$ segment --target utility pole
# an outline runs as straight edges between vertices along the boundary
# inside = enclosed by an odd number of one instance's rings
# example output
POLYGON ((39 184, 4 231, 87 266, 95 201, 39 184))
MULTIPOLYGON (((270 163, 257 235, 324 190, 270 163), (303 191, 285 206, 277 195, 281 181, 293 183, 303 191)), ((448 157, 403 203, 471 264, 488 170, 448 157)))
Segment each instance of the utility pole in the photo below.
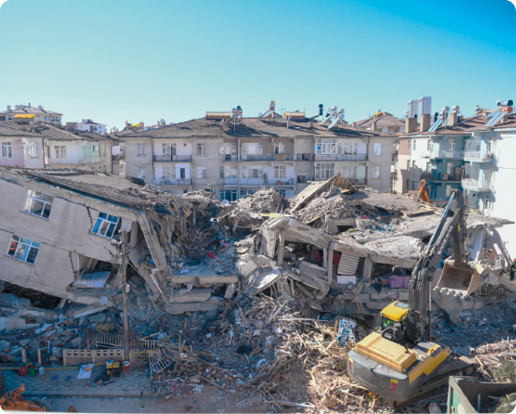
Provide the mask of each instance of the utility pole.
POLYGON ((125 255, 126 251, 124 242, 122 239, 121 244, 121 253, 122 257, 121 270, 121 281, 123 292, 123 313, 124 335, 124 340, 125 358, 128 359, 129 355, 129 346, 130 348, 129 339, 129 332, 128 309, 128 302, 127 298, 129 291, 129 286, 127 283, 126 265, 125 260, 125 255))

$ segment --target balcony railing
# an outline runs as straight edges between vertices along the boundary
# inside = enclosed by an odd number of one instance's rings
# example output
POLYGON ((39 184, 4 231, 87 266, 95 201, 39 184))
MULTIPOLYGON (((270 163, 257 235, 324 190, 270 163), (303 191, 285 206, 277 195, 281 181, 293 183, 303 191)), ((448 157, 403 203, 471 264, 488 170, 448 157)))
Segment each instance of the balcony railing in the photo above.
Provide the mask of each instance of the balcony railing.
POLYGON ((238 155, 237 155, 223 154, 225 155, 221 155, 221 160, 225 162, 234 161, 238 161, 238 155))
POLYGON ((97 161, 92 161, 92 157, 89 157, 85 158, 74 159, 66 158, 54 158, 46 159, 45 163, 49 165, 62 165, 66 164, 75 165, 90 164, 93 162, 99 162, 97 161))
POLYGON ((242 178, 241 181, 241 185, 254 186, 258 186, 265 185, 265 181, 264 178, 242 178))
POLYGON ((296 154, 286 153, 283 153, 279 154, 274 154, 274 160, 277 161, 291 161, 296 160, 296 154))
POLYGON ((281 179, 270 179, 268 180, 268 184, 274 186, 294 186, 294 178, 287 179, 283 178, 281 179))
POLYGON ((241 161, 274 161, 274 155, 260 154, 242 154, 241 157, 241 161))
POLYGON ((463 179, 461 184, 464 189, 476 190, 481 191, 487 191, 491 190, 493 186, 491 182, 485 181, 480 182, 479 180, 464 178, 466 179, 463 179))
POLYGON ((162 179, 158 179, 154 180, 154 185, 161 186, 190 186, 191 184, 191 179, 186 179, 166 178, 160 178, 162 179))
POLYGON ((461 181, 456 179, 455 180, 455 175, 453 174, 434 172, 431 173, 427 172, 422 172, 421 175, 421 179, 429 180, 434 181, 461 181))
POLYGON ((337 155, 321 154, 314 154, 313 156, 313 160, 316 161, 367 161, 367 155, 363 154, 341 154, 337 155))
POLYGON ((481 151, 471 151, 467 150, 469 151, 464 151, 464 158, 466 159, 479 160, 491 160, 494 156, 494 154, 492 153, 481 151))
POLYGON ((227 185, 238 185, 238 178, 225 178, 224 182, 226 186, 227 185))
POLYGON ((153 158, 155 162, 191 162, 193 156, 189 155, 154 155, 154 157, 153 158))

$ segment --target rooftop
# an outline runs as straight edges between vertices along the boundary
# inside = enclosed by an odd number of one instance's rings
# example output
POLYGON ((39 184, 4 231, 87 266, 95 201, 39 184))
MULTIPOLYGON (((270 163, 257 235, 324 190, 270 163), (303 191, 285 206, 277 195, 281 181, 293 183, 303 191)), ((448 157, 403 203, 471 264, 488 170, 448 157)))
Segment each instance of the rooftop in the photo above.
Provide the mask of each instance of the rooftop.
POLYGON ((376 116, 372 116, 368 118, 357 122, 358 127, 367 127, 371 126, 376 119, 377 126, 405 126, 405 123, 403 121, 387 112, 382 112, 382 115, 376 116))
POLYGON ((280 138, 309 137, 315 136, 322 137, 336 137, 353 138, 376 137, 393 139, 392 135, 377 133, 356 128, 352 128, 347 125, 340 125, 328 130, 329 122, 321 126, 315 119, 312 124, 308 121, 288 121, 283 118, 266 119, 252 118, 243 118, 241 123, 234 132, 232 122, 221 129, 221 121, 201 118, 146 131, 137 132, 117 133, 116 136, 127 138, 179 138, 202 137, 208 138, 225 137, 245 137, 280 138))
POLYGON ((46 115, 61 115, 63 114, 52 111, 46 110, 42 107, 38 107, 19 105, 17 110, 16 106, 9 111, 8 110, 0 112, 0 114, 25 114, 46 115))

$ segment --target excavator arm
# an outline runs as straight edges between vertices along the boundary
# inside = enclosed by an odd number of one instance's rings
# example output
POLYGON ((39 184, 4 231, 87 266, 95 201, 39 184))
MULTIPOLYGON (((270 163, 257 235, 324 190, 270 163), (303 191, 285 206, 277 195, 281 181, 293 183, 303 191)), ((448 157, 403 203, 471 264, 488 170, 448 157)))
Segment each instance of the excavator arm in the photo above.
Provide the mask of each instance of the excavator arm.
POLYGON ((430 283, 441 260, 445 250, 451 238, 453 245, 455 267, 462 270, 467 271, 468 258, 465 252, 465 222, 463 197, 460 190, 454 190, 437 228, 420 259, 413 270, 409 285, 409 309, 407 317, 406 335, 411 343, 426 337, 430 341, 431 333, 431 296, 430 283))

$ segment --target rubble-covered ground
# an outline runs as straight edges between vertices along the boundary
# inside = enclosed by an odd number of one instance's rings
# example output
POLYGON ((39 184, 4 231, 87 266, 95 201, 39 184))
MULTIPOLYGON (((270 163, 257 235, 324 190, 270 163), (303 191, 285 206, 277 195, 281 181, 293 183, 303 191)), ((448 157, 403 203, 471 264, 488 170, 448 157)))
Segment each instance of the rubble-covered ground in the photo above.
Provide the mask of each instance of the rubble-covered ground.
MULTIPOLYGON (((389 402, 369 392, 346 376, 346 355, 351 346, 371 332, 374 314, 394 299, 406 300, 406 287, 393 288, 382 282, 405 274, 409 269, 394 271, 390 265, 375 265, 369 282, 336 283, 339 265, 335 265, 333 281, 329 280, 320 249, 295 239, 291 219, 297 219, 300 223, 318 231, 309 240, 312 244, 334 239, 363 253, 371 251, 398 259, 389 249, 400 250, 399 256, 408 263, 415 260, 428 240, 427 233, 438 221, 438 213, 428 206, 404 197, 375 194, 366 190, 360 192, 337 179, 324 185, 318 184, 289 202, 273 190, 263 189, 233 204, 222 203, 207 191, 189 193, 181 197, 196 208, 169 247, 175 258, 169 265, 175 277, 193 277, 183 284, 175 278, 165 294, 176 299, 184 295, 216 298, 216 305, 208 311, 180 311, 181 301, 175 303, 172 313, 155 301, 143 278, 130 270, 129 317, 132 353, 142 354, 142 363, 156 394, 161 394, 171 404, 216 390, 231 397, 224 410, 228 412, 369 412, 392 412, 389 402), (355 323, 354 338, 341 339, 338 328, 342 319, 355 323), (221 277, 238 277, 237 282, 218 283, 201 282, 210 275, 221 277), (407 246, 406 237, 412 237, 414 246, 407 246), (279 250, 284 250, 281 264, 278 257, 279 250)), ((0 359, 4 367, 22 365, 22 349, 33 364, 38 362, 38 349, 45 367, 63 364, 63 349, 102 349, 123 347, 123 307, 116 277, 107 281, 105 289, 117 290, 116 306, 103 308, 75 304, 7 285, 0 297, 0 359), (113 339, 108 346, 106 337, 113 339)), ((435 305, 432 329, 437 342, 450 347, 453 355, 469 357, 478 367, 478 377, 486 381, 496 381, 496 372, 505 362, 516 360, 516 284, 512 290, 505 274, 498 285, 483 284, 476 293, 471 306, 452 318, 446 310, 435 305)), ((401 410, 405 412, 428 412, 431 402, 446 408, 446 386, 415 405, 401 410)), ((355 264, 357 276, 364 270, 364 259, 355 264)))

